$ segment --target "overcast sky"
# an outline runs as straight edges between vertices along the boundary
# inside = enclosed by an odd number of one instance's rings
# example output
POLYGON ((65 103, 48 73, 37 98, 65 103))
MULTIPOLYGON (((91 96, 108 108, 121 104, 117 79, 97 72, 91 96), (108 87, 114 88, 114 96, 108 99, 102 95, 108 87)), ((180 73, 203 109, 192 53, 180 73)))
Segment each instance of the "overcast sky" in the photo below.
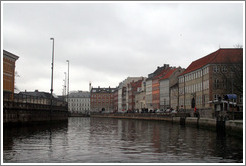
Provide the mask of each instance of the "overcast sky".
POLYGON ((52 45, 51 36, 55 39, 54 85, 54 93, 58 95, 62 94, 65 76, 64 72, 67 72, 68 68, 66 60, 70 60, 70 91, 75 90, 89 91, 89 81, 91 81, 93 87, 115 87, 128 76, 133 77, 143 76, 145 77, 164 64, 169 64, 172 66, 180 66, 184 68, 188 67, 191 62, 215 51, 221 48, 232 48, 237 44, 243 45, 244 33, 243 24, 243 18, 244 11, 242 2, 240 3, 168 3, 145 3, 138 2, 132 3, 127 2, 115 3, 111 2, 107 3, 30 3, 3 3, 2 8, 2 47, 6 50, 20 57, 16 63, 16 70, 20 76, 16 78, 16 85, 19 90, 33 91, 36 89, 43 91, 50 92, 51 82, 51 71, 52 45))

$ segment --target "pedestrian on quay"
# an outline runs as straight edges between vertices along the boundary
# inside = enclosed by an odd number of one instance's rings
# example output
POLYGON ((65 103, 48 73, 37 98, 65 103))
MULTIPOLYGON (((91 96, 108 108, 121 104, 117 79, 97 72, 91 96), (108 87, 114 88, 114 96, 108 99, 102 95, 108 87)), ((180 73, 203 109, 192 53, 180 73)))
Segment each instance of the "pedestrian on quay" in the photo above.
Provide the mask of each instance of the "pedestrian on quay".
POLYGON ((197 117, 197 109, 198 108, 194 107, 194 117, 197 117))

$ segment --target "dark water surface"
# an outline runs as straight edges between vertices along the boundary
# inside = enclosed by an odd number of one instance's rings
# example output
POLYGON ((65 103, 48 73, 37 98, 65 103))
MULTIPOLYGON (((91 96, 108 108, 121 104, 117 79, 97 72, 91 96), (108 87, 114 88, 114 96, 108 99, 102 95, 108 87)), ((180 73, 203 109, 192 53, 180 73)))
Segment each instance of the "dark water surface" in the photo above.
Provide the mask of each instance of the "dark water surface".
POLYGON ((3 137, 3 162, 6 163, 218 163, 225 162, 234 163, 243 162, 243 140, 232 137, 226 137, 218 136, 215 132, 189 127, 182 126, 168 122, 158 121, 132 120, 122 119, 88 118, 75 118, 69 118, 68 122, 51 125, 47 125, 12 128, 4 128, 3 137))

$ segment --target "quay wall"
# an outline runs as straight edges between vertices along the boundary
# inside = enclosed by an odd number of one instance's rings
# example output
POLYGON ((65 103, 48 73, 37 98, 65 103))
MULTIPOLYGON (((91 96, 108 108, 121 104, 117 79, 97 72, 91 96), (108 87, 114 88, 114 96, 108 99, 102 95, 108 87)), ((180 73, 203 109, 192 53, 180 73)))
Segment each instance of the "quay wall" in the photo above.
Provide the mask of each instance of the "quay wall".
POLYGON ((17 124, 19 125, 31 123, 42 123, 52 121, 52 122, 59 121, 68 120, 68 112, 63 110, 62 111, 58 110, 52 110, 52 112, 49 111, 51 110, 33 109, 26 109, 28 110, 22 109, 4 109, 3 112, 3 124, 4 126, 17 125, 17 124))
MULTIPOLYGON (((204 118, 190 117, 182 116, 178 117, 173 115, 153 114, 147 113, 146 114, 132 113, 126 114, 128 113, 122 114, 112 114, 108 113, 110 114, 91 114, 90 117, 111 118, 130 119, 149 120, 155 120, 166 121, 179 124, 182 125, 194 127, 211 130, 212 131, 216 131, 217 123, 216 119, 208 118, 204 118)), ((243 120, 228 120, 226 121, 225 122, 225 130, 226 134, 231 135, 232 135, 243 138, 243 120)))

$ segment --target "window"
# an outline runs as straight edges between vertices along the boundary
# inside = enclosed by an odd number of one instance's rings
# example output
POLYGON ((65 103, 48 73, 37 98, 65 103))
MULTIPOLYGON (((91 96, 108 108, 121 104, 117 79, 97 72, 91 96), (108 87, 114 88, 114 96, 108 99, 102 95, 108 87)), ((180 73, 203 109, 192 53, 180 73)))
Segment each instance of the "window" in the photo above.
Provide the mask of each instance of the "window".
POLYGON ((216 66, 213 66, 213 70, 215 74, 216 73, 219 72, 219 68, 216 64, 216 66))
POLYGON ((227 82, 227 80, 225 79, 223 80, 222 81, 222 87, 225 88, 226 88, 227 82))
POLYGON ((220 80, 216 79, 214 81, 214 88, 219 88, 219 81, 220 80))
POLYGON ((226 73, 227 71, 227 66, 222 66, 222 72, 226 73))

